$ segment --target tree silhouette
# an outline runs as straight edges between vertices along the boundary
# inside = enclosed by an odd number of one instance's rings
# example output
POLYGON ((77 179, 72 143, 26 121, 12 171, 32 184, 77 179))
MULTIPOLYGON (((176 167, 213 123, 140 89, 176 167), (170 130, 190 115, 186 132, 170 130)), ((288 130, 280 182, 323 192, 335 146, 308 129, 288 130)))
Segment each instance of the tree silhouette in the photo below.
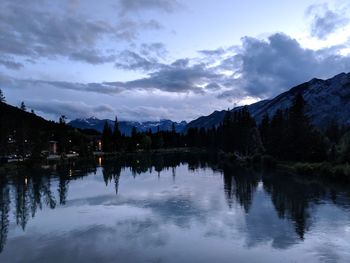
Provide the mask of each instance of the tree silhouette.
POLYGON ((22 101, 20 105, 20 109, 23 111, 26 111, 27 109, 25 103, 22 101))
POLYGON ((6 99, 1 89, 0 90, 0 103, 5 103, 6 101, 6 99))

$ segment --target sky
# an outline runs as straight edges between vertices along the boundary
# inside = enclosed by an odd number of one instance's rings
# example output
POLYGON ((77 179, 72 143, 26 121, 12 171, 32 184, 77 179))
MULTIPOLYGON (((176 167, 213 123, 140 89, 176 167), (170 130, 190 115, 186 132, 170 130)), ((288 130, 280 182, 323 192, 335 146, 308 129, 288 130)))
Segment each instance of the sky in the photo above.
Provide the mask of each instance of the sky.
POLYGON ((189 121, 217 110, 227 109, 274 97, 280 93, 315 77, 325 79, 340 73, 350 71, 350 2, 342 0, 319 1, 315 0, 141 0, 34 0, 30 1, 14 0, 0 0, 0 86, 9 104, 18 106, 22 101, 39 115, 56 121, 63 114, 69 119, 93 117, 138 121, 169 119, 176 121, 189 121))

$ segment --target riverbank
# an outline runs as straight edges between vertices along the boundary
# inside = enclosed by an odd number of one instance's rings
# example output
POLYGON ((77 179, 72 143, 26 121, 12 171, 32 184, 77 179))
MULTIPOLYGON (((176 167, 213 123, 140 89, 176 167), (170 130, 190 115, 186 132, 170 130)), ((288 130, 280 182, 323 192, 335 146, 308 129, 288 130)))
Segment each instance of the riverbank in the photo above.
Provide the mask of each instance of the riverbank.
POLYGON ((75 162, 95 162, 98 166, 98 159, 101 158, 107 159, 122 158, 128 158, 128 156, 147 155, 196 154, 212 154, 216 155, 218 160, 221 165, 228 165, 248 167, 254 167, 260 169, 272 169, 286 172, 292 176, 299 176, 313 178, 319 178, 337 181, 345 181, 350 182, 350 164, 335 164, 327 162, 317 163, 279 161, 268 155, 256 155, 248 157, 244 157, 231 153, 219 152, 201 148, 170 148, 168 149, 147 150, 149 151, 142 150, 131 152, 117 152, 113 153, 95 152, 89 157, 69 156, 70 158, 51 158, 39 160, 34 162, 29 160, 27 161, 6 163, 0 166, 0 174, 7 173, 12 173, 34 167, 38 168, 52 164, 75 162))
POLYGON ((344 164, 333 164, 328 162, 316 163, 305 163, 299 162, 295 163, 291 162, 278 162, 278 169, 285 169, 291 171, 297 175, 318 178, 326 178, 330 180, 345 181, 350 181, 350 166, 348 163, 344 164))
POLYGON ((186 148, 182 147, 184 148, 174 148, 160 149, 140 150, 135 151, 117 152, 94 152, 93 155, 99 157, 105 157, 109 156, 110 157, 123 155, 128 154, 153 154, 157 153, 158 154, 177 153, 200 153, 211 152, 206 149, 200 148, 186 148))

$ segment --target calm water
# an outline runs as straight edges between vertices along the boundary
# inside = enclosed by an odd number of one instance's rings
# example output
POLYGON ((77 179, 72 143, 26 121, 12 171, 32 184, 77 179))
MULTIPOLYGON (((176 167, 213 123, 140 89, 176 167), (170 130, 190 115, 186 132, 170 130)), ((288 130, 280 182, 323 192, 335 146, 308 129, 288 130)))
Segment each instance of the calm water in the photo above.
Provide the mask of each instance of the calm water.
POLYGON ((97 164, 56 166, 40 171, 25 172, 16 176, 0 176, 0 228, 0 262, 191 262, 350 262, 350 191, 347 185, 333 185, 274 173, 240 169, 219 165, 215 157, 193 156, 136 156, 131 158, 106 162, 97 159, 97 164))

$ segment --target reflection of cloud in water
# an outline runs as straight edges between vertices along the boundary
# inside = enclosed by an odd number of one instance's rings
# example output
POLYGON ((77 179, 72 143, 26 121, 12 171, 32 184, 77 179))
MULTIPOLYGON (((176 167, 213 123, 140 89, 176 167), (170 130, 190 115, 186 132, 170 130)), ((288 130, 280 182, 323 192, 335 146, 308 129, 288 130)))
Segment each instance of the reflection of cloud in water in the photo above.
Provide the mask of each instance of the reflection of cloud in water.
POLYGON ((100 225, 96 225, 86 228, 71 231, 63 235, 53 236, 27 236, 13 239, 8 242, 7 249, 3 255, 2 262, 52 262, 67 262, 85 262, 146 262, 143 260, 155 260, 154 255, 146 252, 148 248, 163 247, 169 238, 167 232, 160 230, 157 222, 151 222, 149 218, 141 221, 124 220, 111 227, 100 225), (32 242, 35 242, 37 249, 33 251, 31 246, 32 242), (21 247, 21 254, 15 257, 18 247, 21 247), (144 251, 144 253, 133 253, 133 251, 144 251), (20 255, 25 256, 22 259, 20 255))
MULTIPOLYGON (((327 186, 304 184, 291 179, 287 182, 276 177, 268 177, 255 174, 251 171, 224 170, 224 176, 212 173, 211 169, 206 169, 189 172, 186 164, 178 168, 175 179, 171 170, 163 170, 160 179, 155 172, 138 175, 134 178, 130 171, 122 170, 121 174, 110 168, 92 175, 69 182, 69 193, 63 191, 66 195, 64 205, 58 205, 53 209, 49 209, 44 205, 43 210, 38 210, 34 218, 30 220, 24 233, 20 228, 14 228, 16 218, 12 216, 6 247, 0 258, 0 262, 76 262, 80 261, 89 262, 187 262, 191 261, 210 262, 230 262, 234 261, 261 262, 262 257, 268 262, 285 261, 289 259, 296 261, 315 262, 322 260, 326 262, 341 261, 350 257, 346 249, 349 245, 350 233, 345 231, 350 218, 346 207, 347 199, 337 194, 332 198, 333 204, 327 195, 327 186), (117 177, 119 184, 114 184, 117 177)), ((20 184, 16 189, 28 190, 25 201, 36 201, 32 198, 35 191, 20 184)), ((30 206, 23 201, 18 208, 19 213, 30 206)), ((55 190, 58 182, 52 182, 51 187, 55 190)), ((66 185, 66 181, 59 181, 60 185, 66 185)), ((44 180, 45 185, 51 186, 44 180)))

